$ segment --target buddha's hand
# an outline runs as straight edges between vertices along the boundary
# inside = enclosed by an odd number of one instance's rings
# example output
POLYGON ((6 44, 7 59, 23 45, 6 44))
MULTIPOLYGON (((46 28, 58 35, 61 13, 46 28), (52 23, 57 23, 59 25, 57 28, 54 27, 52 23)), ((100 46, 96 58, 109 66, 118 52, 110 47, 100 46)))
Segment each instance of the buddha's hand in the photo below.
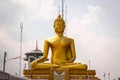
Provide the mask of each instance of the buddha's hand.
POLYGON ((34 61, 32 61, 30 65, 31 67, 31 69, 35 69, 38 63, 35 59, 34 61))

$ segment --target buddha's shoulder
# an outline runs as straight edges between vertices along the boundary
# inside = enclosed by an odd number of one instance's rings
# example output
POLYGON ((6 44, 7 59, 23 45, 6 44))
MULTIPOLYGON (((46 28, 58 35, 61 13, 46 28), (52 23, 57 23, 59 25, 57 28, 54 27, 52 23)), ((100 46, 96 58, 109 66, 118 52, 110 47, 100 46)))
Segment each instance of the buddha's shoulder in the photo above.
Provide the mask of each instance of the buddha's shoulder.
POLYGON ((56 36, 54 36, 46 38, 46 40, 51 40, 56 38, 56 36))
POLYGON ((73 39, 69 37, 64 37, 64 41, 68 43, 69 44, 70 43, 74 43, 74 39, 73 39))
POLYGON ((64 36, 64 39, 67 40, 74 41, 74 39, 73 38, 64 36))
POLYGON ((52 37, 46 38, 45 40, 46 42, 50 42, 54 40, 55 40, 56 37, 54 36, 52 37))

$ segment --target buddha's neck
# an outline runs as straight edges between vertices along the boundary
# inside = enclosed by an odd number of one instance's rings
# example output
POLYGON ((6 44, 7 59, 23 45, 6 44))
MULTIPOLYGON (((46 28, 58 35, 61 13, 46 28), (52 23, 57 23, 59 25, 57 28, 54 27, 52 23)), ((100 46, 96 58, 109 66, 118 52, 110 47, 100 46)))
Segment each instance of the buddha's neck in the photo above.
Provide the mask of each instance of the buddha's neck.
POLYGON ((58 38, 59 37, 62 37, 63 35, 63 33, 57 33, 58 38))

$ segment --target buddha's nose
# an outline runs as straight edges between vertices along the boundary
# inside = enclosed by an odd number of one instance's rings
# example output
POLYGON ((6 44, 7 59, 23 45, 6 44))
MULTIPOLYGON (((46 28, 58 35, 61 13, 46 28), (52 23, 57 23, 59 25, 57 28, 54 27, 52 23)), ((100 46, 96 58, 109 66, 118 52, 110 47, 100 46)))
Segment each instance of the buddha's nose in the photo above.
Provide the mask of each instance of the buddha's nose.
POLYGON ((59 26, 58 26, 59 29, 63 27, 59 26))

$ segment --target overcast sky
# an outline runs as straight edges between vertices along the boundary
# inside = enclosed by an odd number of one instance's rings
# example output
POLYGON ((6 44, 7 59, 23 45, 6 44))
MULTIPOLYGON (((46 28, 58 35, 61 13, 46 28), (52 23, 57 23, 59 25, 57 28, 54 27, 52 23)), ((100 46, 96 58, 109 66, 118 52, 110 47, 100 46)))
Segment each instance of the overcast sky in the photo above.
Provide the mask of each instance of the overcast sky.
MULTIPOLYGON (((80 62, 88 65, 91 69, 96 70, 97 74, 97 76, 103 80, 104 79, 103 77, 105 71, 106 75, 106 79, 108 79, 108 73, 110 73, 111 77, 111 79, 120 77, 120 46, 120 15, 120 0, 65 0, 65 6, 66 7, 67 4, 67 9, 65 8, 65 18, 67 27, 66 28, 65 35, 74 39, 75 40, 75 44, 77 57, 75 62, 80 62), (89 65, 89 60, 90 62, 90 67, 89 65)), ((7 59, 19 56, 20 52, 20 23, 22 20, 23 24, 23 44, 22 57, 26 57, 24 55, 25 53, 35 49, 36 43, 36 39, 38 42, 38 46, 40 50, 43 50, 43 45, 44 39, 49 37, 55 35, 53 28, 53 24, 54 20, 58 15, 59 12, 61 12, 61 8, 59 11, 58 5, 59 6, 61 7, 61 3, 60 0, 0 0, 0 70, 2 70, 3 62, 3 54, 5 50, 8 54, 7 55, 7 59)), ((15 75, 15 72, 18 73, 19 67, 19 61, 20 60, 16 59, 14 60, 10 60, 6 62, 6 71, 14 75, 15 75)), ((24 60, 22 63, 22 69, 24 66, 24 60)))

